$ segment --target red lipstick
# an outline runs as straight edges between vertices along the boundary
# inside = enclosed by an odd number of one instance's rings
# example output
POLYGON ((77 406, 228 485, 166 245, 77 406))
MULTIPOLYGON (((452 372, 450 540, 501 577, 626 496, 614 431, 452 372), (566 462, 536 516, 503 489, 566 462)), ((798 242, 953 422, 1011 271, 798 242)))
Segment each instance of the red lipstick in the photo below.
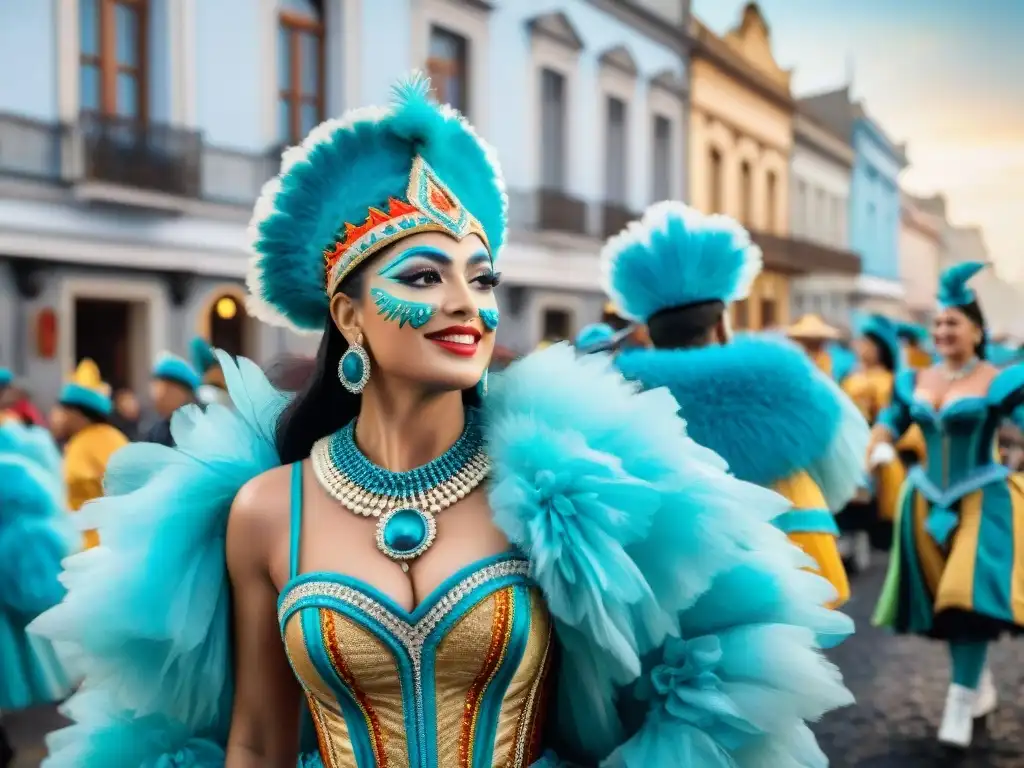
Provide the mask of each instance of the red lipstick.
POLYGON ((453 326, 425 335, 428 339, 447 351, 458 356, 471 357, 475 355, 482 333, 478 330, 470 326, 453 326))

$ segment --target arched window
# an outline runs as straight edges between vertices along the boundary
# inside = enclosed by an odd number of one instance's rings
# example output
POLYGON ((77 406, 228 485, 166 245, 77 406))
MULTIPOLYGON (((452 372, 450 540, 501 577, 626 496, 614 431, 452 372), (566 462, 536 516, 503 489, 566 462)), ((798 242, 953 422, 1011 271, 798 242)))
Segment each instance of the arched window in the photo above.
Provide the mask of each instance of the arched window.
POLYGON ((247 347, 248 316, 243 304, 233 295, 223 294, 212 302, 209 311, 209 329, 211 345, 232 355, 246 355, 247 347))

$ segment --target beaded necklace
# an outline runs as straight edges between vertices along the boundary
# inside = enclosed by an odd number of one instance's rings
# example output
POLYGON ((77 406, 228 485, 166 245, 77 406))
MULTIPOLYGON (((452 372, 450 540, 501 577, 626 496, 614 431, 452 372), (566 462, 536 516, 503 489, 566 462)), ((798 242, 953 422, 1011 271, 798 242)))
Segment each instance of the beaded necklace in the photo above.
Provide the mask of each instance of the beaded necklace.
POLYGON ((965 378, 975 371, 980 362, 977 357, 973 357, 959 368, 953 368, 944 362, 942 372, 947 381, 957 381, 965 378))
POLYGON ((435 515, 462 499, 482 482, 489 472, 490 463, 485 453, 479 413, 473 408, 465 411, 465 427, 457 441, 443 454, 427 464, 405 472, 393 472, 373 464, 360 450, 355 441, 355 420, 336 432, 317 441, 310 455, 316 479, 327 492, 355 514, 377 517, 376 542, 380 551, 393 560, 402 561, 403 570, 409 570, 406 561, 422 555, 431 545, 436 535, 435 515))

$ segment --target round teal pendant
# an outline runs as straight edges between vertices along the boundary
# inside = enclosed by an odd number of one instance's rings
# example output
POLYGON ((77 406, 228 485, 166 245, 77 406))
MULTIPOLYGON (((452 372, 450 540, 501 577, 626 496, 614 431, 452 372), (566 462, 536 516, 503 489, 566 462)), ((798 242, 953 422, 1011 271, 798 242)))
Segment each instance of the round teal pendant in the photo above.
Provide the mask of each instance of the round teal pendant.
POLYGON ((397 560, 406 560, 414 558, 425 552, 434 539, 436 531, 436 522, 431 515, 423 511, 411 507, 391 510, 380 517, 377 527, 377 546, 388 557, 397 560))

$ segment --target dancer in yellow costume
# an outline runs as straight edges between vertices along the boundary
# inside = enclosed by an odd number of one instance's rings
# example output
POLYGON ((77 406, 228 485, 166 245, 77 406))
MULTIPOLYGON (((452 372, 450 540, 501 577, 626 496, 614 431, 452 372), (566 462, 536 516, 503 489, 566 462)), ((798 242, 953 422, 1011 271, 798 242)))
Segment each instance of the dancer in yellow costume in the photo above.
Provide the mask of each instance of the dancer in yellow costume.
POLYGON ((835 606, 849 598, 849 583, 835 542, 838 532, 833 515, 854 495, 861 479, 860 465, 869 430, 862 417, 829 377, 816 368, 802 350, 783 340, 751 336, 733 339, 727 322, 729 303, 744 298, 762 266, 761 252, 737 223, 723 216, 705 216, 681 203, 658 203, 606 245, 603 256, 609 293, 623 312, 636 322, 646 324, 654 348, 621 350, 615 360, 623 374, 651 389, 664 386, 674 394, 693 439, 723 455, 736 477, 775 489, 791 502, 793 509, 774 520, 814 560, 814 565, 836 588, 835 606))
MULTIPOLYGON (((108 421, 113 409, 109 386, 103 382, 97 365, 91 359, 84 359, 61 391, 58 404, 51 413, 51 429, 56 439, 65 443, 64 454, 64 470, 68 509, 77 513, 86 503, 103 495, 103 476, 111 456, 130 441, 108 421)), ((83 546, 90 548, 98 544, 99 540, 95 530, 85 529, 83 546)))

